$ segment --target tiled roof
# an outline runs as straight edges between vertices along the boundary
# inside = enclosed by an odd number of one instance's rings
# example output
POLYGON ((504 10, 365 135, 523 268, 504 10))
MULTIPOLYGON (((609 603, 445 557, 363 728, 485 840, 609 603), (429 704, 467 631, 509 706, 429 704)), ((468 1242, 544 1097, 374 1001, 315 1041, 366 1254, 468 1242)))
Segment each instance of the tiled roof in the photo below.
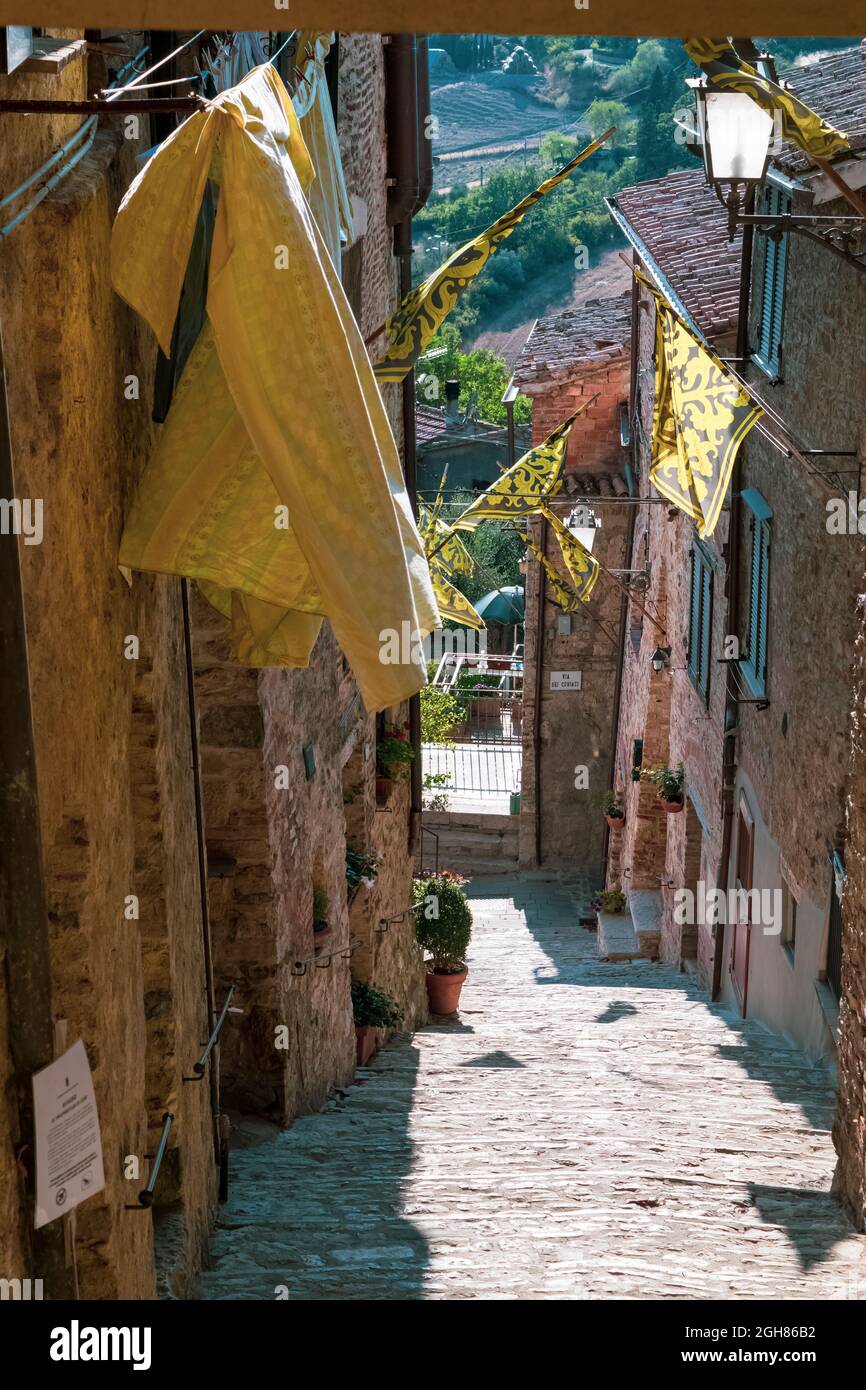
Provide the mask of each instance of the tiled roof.
POLYGON ((628 495, 628 485, 625 475, 617 468, 601 473, 577 468, 566 472, 563 482, 564 491, 570 498, 579 497, 619 497, 628 495))
POLYGON ((738 232, 733 242, 728 241, 726 212, 706 182, 702 166, 693 169, 677 170, 661 178, 627 187, 609 201, 618 209, 653 258, 699 328, 710 339, 735 330, 737 322, 742 235, 738 232))
POLYGON ((621 357, 629 351, 631 327, 631 293, 589 300, 538 321, 514 368, 514 381, 523 390, 573 373, 576 367, 596 367, 621 357))
MULTIPOLYGON (((461 417, 456 421, 448 423, 444 408, 433 407, 422 403, 416 403, 416 447, 438 445, 469 444, 491 438, 495 441, 504 440, 506 426, 478 420, 465 420, 461 417)), ((527 425, 516 425, 515 437, 518 448, 523 443, 528 449, 531 439, 531 428, 527 425)))
MULTIPOLYGON (((811 64, 790 67, 780 74, 789 85, 792 92, 824 119, 847 136, 853 152, 866 149, 866 39, 857 46, 831 53, 811 64)), ((794 145, 786 144, 780 154, 772 162, 788 173, 797 174, 814 167, 806 154, 794 145)), ((845 155, 840 153, 835 160, 845 159, 845 155)))

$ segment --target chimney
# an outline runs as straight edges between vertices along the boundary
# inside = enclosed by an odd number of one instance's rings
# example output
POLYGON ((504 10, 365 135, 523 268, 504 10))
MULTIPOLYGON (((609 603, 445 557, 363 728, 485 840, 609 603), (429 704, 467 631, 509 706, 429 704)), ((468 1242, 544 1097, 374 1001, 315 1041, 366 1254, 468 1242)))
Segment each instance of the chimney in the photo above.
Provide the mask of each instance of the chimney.
POLYGON ((459 418, 458 411, 458 402, 460 389, 460 385, 458 381, 453 379, 445 381, 445 414, 447 423, 457 422, 459 418))

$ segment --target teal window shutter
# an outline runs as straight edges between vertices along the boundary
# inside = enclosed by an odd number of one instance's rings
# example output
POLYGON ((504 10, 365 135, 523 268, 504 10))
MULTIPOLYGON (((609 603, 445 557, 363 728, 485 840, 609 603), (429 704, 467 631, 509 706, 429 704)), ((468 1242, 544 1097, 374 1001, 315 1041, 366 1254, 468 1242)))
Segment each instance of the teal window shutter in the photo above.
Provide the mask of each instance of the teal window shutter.
POLYGON ((691 567, 688 654, 688 670, 691 681, 704 701, 708 702, 710 677, 712 600, 712 567, 703 550, 695 542, 691 552, 691 567))
POLYGON ((701 593, 701 640, 699 682, 699 688, 705 700, 709 698, 712 606, 712 573, 708 566, 701 565, 702 586, 701 593))
MULTIPOLYGON (((775 238, 763 232, 763 259, 761 265, 762 276, 757 355, 760 364, 772 377, 778 377, 781 369, 781 351, 788 240, 787 234, 775 238)), ((764 211, 774 216, 790 212, 792 205, 791 196, 770 184, 764 192, 764 211)))
POLYGON ((766 692, 770 538, 769 520, 772 514, 762 497, 752 488, 741 495, 751 511, 751 567, 748 618, 747 655, 740 664, 755 695, 763 696, 766 692))

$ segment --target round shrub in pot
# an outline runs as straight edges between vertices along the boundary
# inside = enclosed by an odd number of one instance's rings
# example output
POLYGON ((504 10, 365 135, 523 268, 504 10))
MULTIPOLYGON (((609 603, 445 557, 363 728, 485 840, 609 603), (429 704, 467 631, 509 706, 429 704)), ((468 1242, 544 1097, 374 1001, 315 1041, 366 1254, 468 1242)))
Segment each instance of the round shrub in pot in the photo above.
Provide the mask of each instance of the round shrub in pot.
POLYGON ((435 1014, 449 1014, 457 1009, 461 990, 468 973, 465 959, 472 933, 472 914, 463 886, 466 880, 459 875, 446 870, 413 880, 413 900, 415 905, 416 935, 420 945, 430 956, 426 980, 430 1010, 435 1014))

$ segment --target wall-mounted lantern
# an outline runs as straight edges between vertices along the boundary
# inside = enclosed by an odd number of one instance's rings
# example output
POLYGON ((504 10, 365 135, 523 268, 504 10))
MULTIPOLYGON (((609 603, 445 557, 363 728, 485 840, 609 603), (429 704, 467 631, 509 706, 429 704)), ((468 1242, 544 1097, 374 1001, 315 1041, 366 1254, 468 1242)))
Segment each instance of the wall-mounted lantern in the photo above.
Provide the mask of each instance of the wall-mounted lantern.
POLYGON ((671 646, 665 647, 658 646, 654 651, 651 658, 652 665, 654 672, 659 673, 669 665, 672 650, 671 646))

